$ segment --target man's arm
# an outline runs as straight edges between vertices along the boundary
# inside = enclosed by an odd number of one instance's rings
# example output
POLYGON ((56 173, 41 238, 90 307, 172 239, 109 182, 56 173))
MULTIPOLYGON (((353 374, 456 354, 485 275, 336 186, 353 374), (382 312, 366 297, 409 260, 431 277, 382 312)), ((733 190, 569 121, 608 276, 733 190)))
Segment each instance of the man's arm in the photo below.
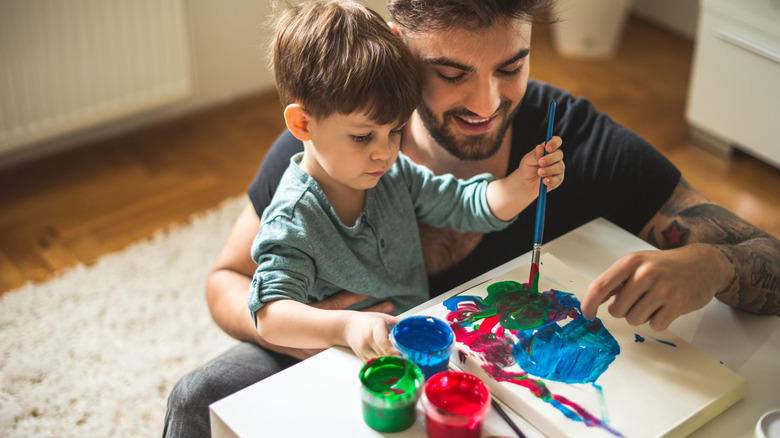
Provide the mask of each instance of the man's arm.
MULTIPOLYGON (((310 356, 321 350, 303 350, 280 347, 265 342, 254 327, 247 304, 248 292, 252 277, 257 266, 251 257, 250 250, 252 242, 259 229, 260 221, 251 204, 248 204, 238 218, 212 268, 207 281, 206 292, 207 302, 213 319, 222 330, 236 339, 256 343, 266 348, 302 359, 310 356)), ((343 309, 368 297, 345 291, 313 305, 313 306, 326 309, 343 309)), ((381 303, 364 310, 388 313, 393 310, 391 303, 381 303)))
POLYGON ((613 316, 626 318, 629 323, 638 325, 649 321, 652 329, 663 330, 677 317, 702 307, 714 297, 731 306, 754 313, 780 315, 780 242, 719 205, 715 204, 681 180, 669 199, 640 233, 640 237, 662 250, 633 253, 621 258, 591 284, 582 302, 583 315, 595 318, 597 307, 611 297, 616 297, 608 308, 613 316))

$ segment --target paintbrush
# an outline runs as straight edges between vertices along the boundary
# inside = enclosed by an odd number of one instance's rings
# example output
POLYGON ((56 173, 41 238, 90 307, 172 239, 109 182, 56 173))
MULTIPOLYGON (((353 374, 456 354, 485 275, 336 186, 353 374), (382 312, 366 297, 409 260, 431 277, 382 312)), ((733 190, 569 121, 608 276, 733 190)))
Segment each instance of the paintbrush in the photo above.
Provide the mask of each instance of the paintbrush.
MULTIPOLYGON (((530 286, 532 292, 538 293, 539 269, 541 248, 542 242, 546 204, 547 187, 541 179, 538 198, 536 218, 534 238, 531 261, 531 269, 529 279, 530 286)), ((556 103, 551 99, 549 108, 548 125, 546 140, 545 145, 551 140, 553 131, 556 103)), ((546 149, 543 155, 547 155, 546 149)))
POLYGON ((494 398, 491 397, 491 403, 493 407, 496 411, 512 429, 516 433, 519 438, 526 438, 526 436, 517 425, 509 416, 494 398))

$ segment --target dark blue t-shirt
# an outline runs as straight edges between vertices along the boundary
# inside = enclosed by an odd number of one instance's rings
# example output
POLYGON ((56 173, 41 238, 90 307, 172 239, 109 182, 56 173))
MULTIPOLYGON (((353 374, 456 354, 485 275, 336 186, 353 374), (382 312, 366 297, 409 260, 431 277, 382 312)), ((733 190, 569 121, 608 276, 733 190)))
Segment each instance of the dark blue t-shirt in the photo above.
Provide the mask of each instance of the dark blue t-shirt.
MULTIPOLYGON (((603 217, 637 235, 667 200, 680 180, 680 171, 657 150, 637 135, 611 120, 607 115, 597 112, 588 101, 546 84, 531 80, 513 123, 511 154, 507 171, 515 169, 524 155, 545 140, 547 127, 546 119, 550 100, 554 99, 557 104, 554 133, 562 138, 565 168, 564 183, 547 196, 543 241, 548 242, 598 217, 603 217)), ((431 296, 445 292, 491 269, 531 250, 533 244, 536 209, 535 201, 520 214, 515 222, 503 231, 486 234, 474 250, 461 263, 429 280, 431 296)), ((259 217, 269 203, 291 156, 303 150, 302 143, 286 130, 276 141, 267 155, 249 189, 249 196, 259 217)))

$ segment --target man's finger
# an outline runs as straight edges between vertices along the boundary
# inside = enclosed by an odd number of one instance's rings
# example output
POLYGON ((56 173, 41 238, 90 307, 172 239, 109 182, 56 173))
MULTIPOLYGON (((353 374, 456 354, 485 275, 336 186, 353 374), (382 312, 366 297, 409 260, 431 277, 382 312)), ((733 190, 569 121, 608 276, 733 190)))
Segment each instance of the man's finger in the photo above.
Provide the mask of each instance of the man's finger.
POLYGON ((581 302, 581 308, 583 316, 588 319, 592 319, 596 317, 598 307, 605 302, 620 289, 630 277, 632 270, 626 260, 620 259, 593 281, 589 286, 581 302))

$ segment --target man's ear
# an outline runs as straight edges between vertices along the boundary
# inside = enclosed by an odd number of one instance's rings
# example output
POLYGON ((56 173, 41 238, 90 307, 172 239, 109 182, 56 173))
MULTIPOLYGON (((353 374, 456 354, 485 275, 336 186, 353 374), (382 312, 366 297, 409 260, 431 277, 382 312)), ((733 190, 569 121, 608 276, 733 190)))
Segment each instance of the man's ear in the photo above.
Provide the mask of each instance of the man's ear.
POLYGON ((296 138, 302 141, 307 141, 311 139, 311 134, 309 128, 311 117, 300 104, 295 103, 287 106, 284 111, 284 116, 287 127, 296 138))

